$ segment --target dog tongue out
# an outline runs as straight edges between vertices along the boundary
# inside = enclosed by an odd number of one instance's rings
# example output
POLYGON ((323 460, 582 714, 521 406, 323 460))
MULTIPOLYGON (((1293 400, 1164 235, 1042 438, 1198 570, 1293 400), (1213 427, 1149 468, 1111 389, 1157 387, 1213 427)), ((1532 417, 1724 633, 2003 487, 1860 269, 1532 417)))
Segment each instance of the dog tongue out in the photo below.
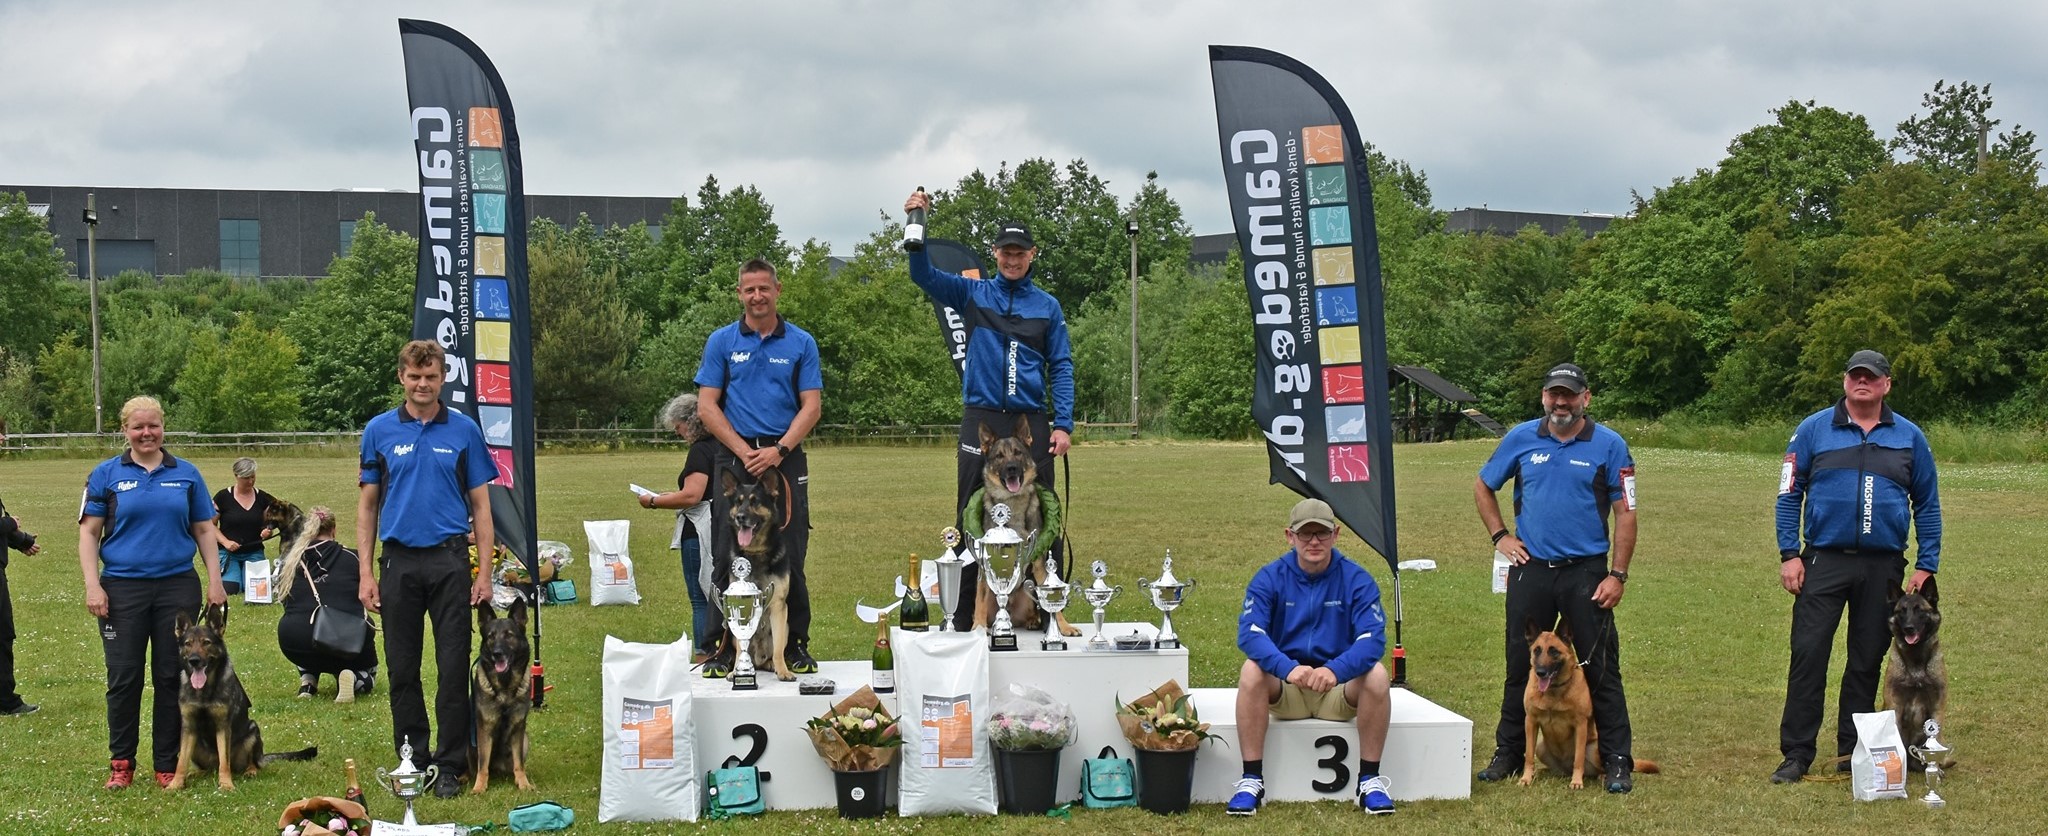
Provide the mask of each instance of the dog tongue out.
POLYGON ((1917 645, 1921 638, 1921 634, 1916 632, 1904 634, 1904 639, 1908 645, 1917 645))
POLYGON ((190 672, 189 676, 191 687, 196 690, 204 688, 208 679, 207 674, 201 669, 190 672))
POLYGON ((1013 494, 1017 494, 1023 492, 1023 483, 1021 478, 1005 478, 1004 483, 1006 490, 1013 494))
POLYGON ((509 661, 501 659, 494 662, 494 670, 498 673, 505 673, 509 668, 509 661))
POLYGON ((1539 693, 1546 692, 1553 679, 1553 675, 1539 675, 1537 679, 1537 685, 1539 693))
POLYGON ((751 528, 736 528, 735 530, 737 545, 743 548, 749 546, 755 535, 755 529, 751 528))

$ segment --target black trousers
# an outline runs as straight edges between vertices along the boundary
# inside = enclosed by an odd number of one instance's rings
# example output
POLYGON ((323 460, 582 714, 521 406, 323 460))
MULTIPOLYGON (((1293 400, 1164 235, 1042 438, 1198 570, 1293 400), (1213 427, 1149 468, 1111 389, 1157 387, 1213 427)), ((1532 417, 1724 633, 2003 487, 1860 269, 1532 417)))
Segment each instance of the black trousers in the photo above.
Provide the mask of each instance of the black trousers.
MULTIPOLYGON (((800 444, 790 452, 779 468, 790 490, 790 520, 781 533, 785 554, 789 562, 791 578, 787 602, 791 647, 808 648, 812 616, 805 566, 811 524, 808 503, 808 470, 806 449, 800 444)), ((720 445, 714 460, 715 465, 710 484, 712 499, 711 549, 728 551, 714 566, 729 567, 733 537, 729 530, 729 505, 720 488, 722 476, 728 470, 744 474, 744 468, 732 452, 720 445)), ((714 588, 703 591, 710 598, 719 597, 730 581, 728 573, 716 570, 713 574, 714 588)), ((774 447, 777 438, 765 437, 746 440, 756 449, 774 447)), ((716 639, 724 636, 723 624, 716 624, 716 639)))
POLYGON ((1561 616, 1570 626, 1575 652, 1579 655, 1590 692, 1602 763, 1614 757, 1632 757, 1632 734, 1619 663, 1619 642, 1612 611, 1598 606, 1590 597, 1607 575, 1607 558, 1603 555, 1556 563, 1533 559, 1511 570, 1507 589, 1505 651, 1506 667, 1500 721, 1496 731, 1496 752, 1520 757, 1526 753, 1524 695, 1530 670, 1526 624, 1533 619, 1546 628, 1561 616))
POLYGON ((1811 550, 1801 559, 1807 562, 1804 584, 1793 605, 1786 695, 1780 729, 1782 756, 1810 764, 1816 759, 1817 737, 1824 718, 1825 689, 1834 637, 1846 605, 1848 611, 1847 656, 1839 693, 1836 756, 1852 753, 1857 737, 1851 714, 1872 712, 1883 660, 1890 642, 1888 591, 1900 585, 1906 568, 1903 555, 1848 554, 1835 551, 1811 550))
MULTIPOLYGON (((960 428, 957 462, 956 526, 964 528, 964 510, 970 495, 985 484, 982 471, 985 459, 981 449, 980 428, 985 425, 998 437, 1014 435, 1018 417, 1024 417, 1030 429, 1037 483, 1048 490, 1055 490, 1054 473, 1055 458, 1050 451, 1049 417, 1044 413, 1012 413, 966 406, 960 428)), ((974 572, 963 573, 959 611, 955 613, 953 629, 966 630, 972 627, 973 605, 982 582, 980 566, 974 572)), ((1054 542, 1053 553, 1064 555, 1063 538, 1054 542)), ((1062 579, 1071 580, 1071 567, 1067 567, 1062 579)))
POLYGON ((176 633, 176 614, 197 615, 203 602, 201 582, 195 572, 150 579, 101 577, 108 600, 108 616, 99 620, 108 681, 106 694, 110 758, 132 761, 138 746, 141 697, 145 672, 154 691, 152 702, 152 748, 154 771, 169 772, 176 768, 182 722, 178 702, 180 651, 176 633))
POLYGON ((16 664, 14 654, 14 641, 16 637, 11 596, 6 574, 7 556, 0 553, 0 711, 11 710, 20 706, 24 701, 17 691, 16 664))
POLYGON ((429 548, 413 548, 387 541, 379 561, 381 608, 395 749, 409 739, 415 750, 415 763, 425 768, 418 755, 427 749, 431 729, 424 699, 421 669, 426 621, 432 620, 437 680, 433 719, 440 727, 440 736, 429 761, 440 765, 444 774, 461 774, 466 767, 471 735, 469 695, 471 624, 470 593, 471 585, 466 545, 460 537, 429 548))

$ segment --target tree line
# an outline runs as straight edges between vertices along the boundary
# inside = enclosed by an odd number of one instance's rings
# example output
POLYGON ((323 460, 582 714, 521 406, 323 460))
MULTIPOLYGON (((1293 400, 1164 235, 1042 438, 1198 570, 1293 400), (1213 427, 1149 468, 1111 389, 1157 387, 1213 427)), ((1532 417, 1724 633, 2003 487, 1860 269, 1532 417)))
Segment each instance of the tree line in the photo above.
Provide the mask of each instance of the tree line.
MULTIPOLYGON (((1861 115, 1793 100, 1729 143, 1726 157, 1653 191, 1599 235, 1448 233, 1422 171, 1369 148, 1392 362, 1427 366, 1480 396, 1482 408, 1505 419, 1534 414, 1540 371, 1568 358, 1589 369, 1601 414, 1739 423, 1785 420, 1837 397, 1841 361, 1856 348, 1875 347, 1893 359, 1896 405, 1917 419, 2033 426, 2048 416, 2048 224, 2034 134, 1993 118, 1990 87, 1940 82, 1886 140, 1861 115)), ((694 194, 676 198, 659 229, 531 222, 529 240, 537 421, 542 428, 649 426, 660 403, 690 386, 707 334, 739 315, 733 289, 739 264, 759 256, 781 266, 783 313, 818 336, 826 385, 825 422, 863 426, 953 423, 959 415, 958 386, 928 301, 909 281, 893 212, 878 212, 875 231, 839 258, 821 241, 789 242, 760 191, 707 178, 694 194)), ((1252 335, 1237 253, 1222 266, 1189 264, 1191 233, 1179 205, 1151 175, 1126 200, 1080 161, 1030 160, 974 173, 935 193, 929 234, 982 248, 1002 219, 1027 221, 1041 247, 1036 280, 1064 303, 1075 348, 1078 420, 1130 421, 1130 239, 1125 220, 1137 221, 1140 421, 1149 432, 1231 438, 1251 435, 1252 335)), ((164 398, 176 428, 221 432, 354 428, 399 399, 391 360, 408 333, 417 242, 370 217, 358 224, 351 248, 319 281, 246 281, 214 273, 117 277, 102 283, 104 388, 110 410, 133 393, 164 398)), ((88 299, 23 196, 0 195, 0 301, 12 319, 0 333, 0 411, 17 429, 84 430, 92 427, 88 299)))

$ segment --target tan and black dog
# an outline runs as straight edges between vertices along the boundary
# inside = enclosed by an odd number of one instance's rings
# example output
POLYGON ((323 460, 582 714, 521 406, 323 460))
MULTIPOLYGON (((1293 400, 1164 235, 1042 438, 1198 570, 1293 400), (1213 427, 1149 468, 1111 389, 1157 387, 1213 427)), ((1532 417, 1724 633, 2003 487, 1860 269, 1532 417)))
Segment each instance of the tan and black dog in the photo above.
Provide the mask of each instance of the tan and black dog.
MULTIPOLYGON (((1586 766, 1590 762, 1598 772, 1597 728, 1593 720, 1591 692, 1576 655, 1569 623, 1560 621, 1554 631, 1544 629, 1544 625, 1532 619, 1524 628, 1530 654, 1530 672, 1524 695, 1526 756, 1520 785, 1531 786, 1538 761, 1552 773, 1569 774, 1572 789, 1583 789, 1586 766)), ((1658 763, 1636 758, 1632 766, 1636 772, 1659 773, 1658 763)))
POLYGON ((480 642, 477 658, 472 669, 472 694, 476 743, 471 752, 470 769, 473 776, 472 793, 485 793, 492 775, 510 775, 520 790, 534 789, 525 769, 529 748, 527 723, 531 705, 531 649, 527 634, 528 623, 525 600, 517 600, 502 619, 489 602, 476 605, 480 642))
MULTIPOLYGON (((790 639, 787 601, 792 578, 783 533, 791 514, 789 490, 779 469, 771 466, 754 479, 742 471, 727 469, 720 475, 720 488, 727 509, 726 542, 714 551, 714 584, 718 590, 706 590, 712 601, 722 601, 722 591, 731 580, 731 558, 745 557, 750 565, 750 580, 766 593, 762 628, 753 637, 749 650, 757 670, 773 669, 781 681, 793 681, 796 677, 787 664, 786 651, 790 639)), ((717 658, 729 664, 735 651, 729 631, 717 658)))
MULTIPOLYGON (((1944 719, 1948 680, 1939 639, 1939 630, 1942 619, 1938 606, 1939 596, 1935 578, 1930 576, 1915 593, 1906 593, 1903 588, 1895 588, 1889 593, 1892 609, 1889 619, 1892 640, 1884 682, 1884 706, 1895 710, 1901 739, 1910 750, 1925 743, 1927 719, 1944 719)), ((1912 760, 1915 771, 1923 768, 1915 756, 1912 760)))
MULTIPOLYGON (((1028 419, 1019 415, 1013 435, 998 437, 986 423, 979 426, 979 439, 983 457, 983 486, 969 497, 968 506, 980 508, 980 531, 985 532, 996 526, 992 511, 996 505, 1007 505, 1010 512, 1008 527, 1033 540, 1027 547, 1032 558, 1026 575, 1034 585, 1046 581, 1044 546, 1059 535, 1060 509, 1057 495, 1037 484, 1036 462, 1031 449, 1032 437, 1028 419)), ((1018 629, 1041 630, 1040 612, 1027 588, 1020 588, 1009 596, 1008 611, 1018 629)), ((997 608, 995 595, 984 580, 976 597, 973 626, 984 629, 991 623, 997 608)), ((1063 636, 1080 636, 1080 630, 1070 624, 1062 611, 1056 618, 1063 636)))
POLYGON ((182 668, 178 697, 182 723, 180 749, 175 775, 165 789, 182 790, 187 775, 195 769, 216 772, 220 790, 234 789, 233 774, 253 775, 263 766, 278 760, 308 761, 317 755, 317 746, 293 752, 264 754, 260 728, 250 716, 251 702, 230 661, 224 638, 227 611, 224 606, 208 605, 203 622, 195 623, 188 613, 178 612, 176 622, 182 668))

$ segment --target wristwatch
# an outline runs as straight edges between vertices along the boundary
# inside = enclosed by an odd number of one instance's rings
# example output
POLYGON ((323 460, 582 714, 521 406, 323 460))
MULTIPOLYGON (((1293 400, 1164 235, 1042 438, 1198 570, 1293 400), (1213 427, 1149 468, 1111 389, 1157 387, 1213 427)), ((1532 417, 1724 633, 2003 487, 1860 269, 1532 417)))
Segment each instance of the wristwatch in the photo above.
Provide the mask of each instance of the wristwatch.
POLYGON ((1618 580, 1625 584, 1628 579, 1628 572, 1621 570, 1609 570, 1608 576, 1618 580))
POLYGON ((791 451, 788 447, 778 441, 774 446, 780 457, 787 458, 791 451))

